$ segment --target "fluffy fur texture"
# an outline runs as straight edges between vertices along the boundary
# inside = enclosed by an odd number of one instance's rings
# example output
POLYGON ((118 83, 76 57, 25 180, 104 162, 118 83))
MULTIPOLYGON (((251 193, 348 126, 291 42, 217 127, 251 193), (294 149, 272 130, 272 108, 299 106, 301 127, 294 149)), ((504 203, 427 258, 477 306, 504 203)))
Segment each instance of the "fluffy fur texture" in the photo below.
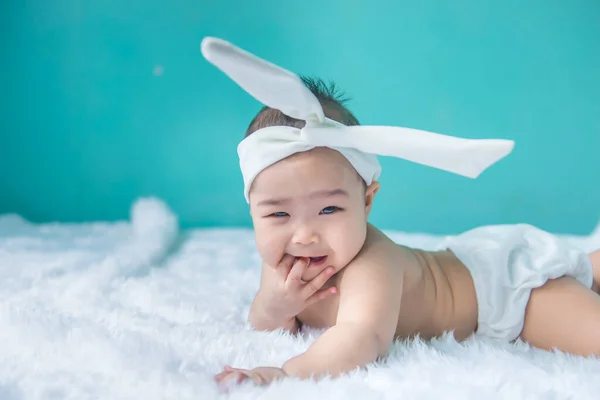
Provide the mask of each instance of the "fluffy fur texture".
MULTIPOLYGON (((415 399, 434 398, 457 399, 597 399, 600 393, 600 361, 535 350, 522 343, 511 345, 476 339, 459 344, 448 336, 429 342, 413 341, 396 343, 384 361, 336 380, 310 381, 288 380, 265 388, 244 384, 222 394, 212 379, 227 364, 237 367, 280 366, 286 359, 306 349, 321 332, 307 328, 298 339, 279 332, 253 332, 246 323, 248 310, 259 281, 259 263, 251 230, 233 229, 179 231, 176 218, 159 199, 141 199, 132 207, 131 222, 83 224, 32 224, 15 215, 0 216, 0 399, 7 400, 42 398, 53 399, 263 399, 415 399)), ((398 242, 431 249, 443 238, 435 236, 388 232, 398 242)), ((565 237, 587 250, 600 246, 600 229, 586 237, 565 237)))

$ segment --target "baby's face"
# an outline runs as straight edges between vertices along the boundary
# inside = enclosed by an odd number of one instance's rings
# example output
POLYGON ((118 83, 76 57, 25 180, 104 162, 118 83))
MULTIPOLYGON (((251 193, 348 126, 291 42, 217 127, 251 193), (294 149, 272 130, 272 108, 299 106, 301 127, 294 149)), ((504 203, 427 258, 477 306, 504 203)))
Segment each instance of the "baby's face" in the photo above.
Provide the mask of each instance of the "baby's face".
POLYGON ((366 238, 367 220, 377 183, 365 188, 364 183, 348 161, 339 152, 325 148, 316 148, 310 151, 295 154, 263 170, 254 181, 250 194, 250 208, 254 226, 258 251, 265 262, 270 265, 277 265, 286 253, 296 257, 311 257, 311 262, 308 269, 303 276, 303 280, 310 280, 328 266, 333 266, 337 272, 344 267, 355 257, 362 247, 366 238))

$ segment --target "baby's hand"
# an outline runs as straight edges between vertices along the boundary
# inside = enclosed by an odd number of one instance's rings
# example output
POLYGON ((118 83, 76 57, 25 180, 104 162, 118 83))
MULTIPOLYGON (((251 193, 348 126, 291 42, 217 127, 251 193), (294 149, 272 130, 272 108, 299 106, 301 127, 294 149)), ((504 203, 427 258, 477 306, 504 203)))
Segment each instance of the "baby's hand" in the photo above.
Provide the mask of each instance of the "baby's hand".
POLYGON ((308 267, 310 259, 306 258, 301 258, 297 259, 289 254, 285 254, 278 266, 273 267, 275 273, 271 280, 269 287, 265 287, 261 295, 265 312, 269 314, 274 320, 289 320, 295 317, 307 307, 319 301, 324 299, 337 292, 337 288, 331 287, 325 289, 321 289, 324 284, 330 279, 334 272, 334 268, 330 266, 325 269, 313 279, 307 282, 303 281, 302 276, 308 267))
POLYGON ((234 368, 225 365, 224 371, 216 375, 214 379, 222 389, 227 389, 234 384, 239 384, 247 380, 252 380, 253 383, 257 385, 267 385, 275 380, 287 377, 287 375, 281 368, 267 367, 261 367, 250 370, 234 368))

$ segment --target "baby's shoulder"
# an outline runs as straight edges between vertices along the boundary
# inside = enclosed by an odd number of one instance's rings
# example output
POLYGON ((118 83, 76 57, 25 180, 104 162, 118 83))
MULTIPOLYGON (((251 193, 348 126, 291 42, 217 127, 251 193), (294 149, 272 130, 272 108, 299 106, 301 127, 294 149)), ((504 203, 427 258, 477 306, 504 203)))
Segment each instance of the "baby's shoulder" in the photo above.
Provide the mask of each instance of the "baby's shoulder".
POLYGON ((419 265, 410 248, 396 243, 389 238, 375 227, 370 227, 365 244, 361 250, 353 260, 340 272, 339 281, 342 285, 346 282, 353 283, 349 286, 355 287, 354 281, 363 286, 367 283, 374 284, 385 284, 386 281, 394 281, 401 280, 406 272, 412 270, 419 265))
POLYGON ((415 259, 414 255, 415 249, 405 245, 396 242, 390 238, 384 233, 373 225, 369 225, 366 241, 364 246, 356 261, 362 261, 366 264, 375 264, 385 266, 401 266, 414 263, 415 259))

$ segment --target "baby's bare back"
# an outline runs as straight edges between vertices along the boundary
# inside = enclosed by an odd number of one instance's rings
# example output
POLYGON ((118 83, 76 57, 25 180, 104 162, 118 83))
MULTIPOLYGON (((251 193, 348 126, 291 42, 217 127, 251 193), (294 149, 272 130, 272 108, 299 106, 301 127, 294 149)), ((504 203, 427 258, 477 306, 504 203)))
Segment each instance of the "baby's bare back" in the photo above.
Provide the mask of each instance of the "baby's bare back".
POLYGON ((374 282, 384 282, 391 278, 402 292, 398 314, 388 316, 397 320, 395 336, 399 338, 411 337, 417 334, 424 339, 438 336, 447 331, 453 331, 457 340, 463 340, 476 330, 477 312, 477 302, 472 279, 468 270, 450 251, 430 252, 398 245, 373 226, 369 225, 366 243, 362 250, 351 263, 330 279, 326 286, 334 285, 340 289, 340 294, 316 303, 297 316, 302 323, 315 328, 327 328, 335 325, 341 301, 345 298, 352 298, 352 293, 341 293, 346 288, 372 291, 374 296, 384 291, 375 284, 363 285, 343 281, 354 279, 356 269, 369 268, 374 273, 387 275, 381 279, 375 279, 374 282))

